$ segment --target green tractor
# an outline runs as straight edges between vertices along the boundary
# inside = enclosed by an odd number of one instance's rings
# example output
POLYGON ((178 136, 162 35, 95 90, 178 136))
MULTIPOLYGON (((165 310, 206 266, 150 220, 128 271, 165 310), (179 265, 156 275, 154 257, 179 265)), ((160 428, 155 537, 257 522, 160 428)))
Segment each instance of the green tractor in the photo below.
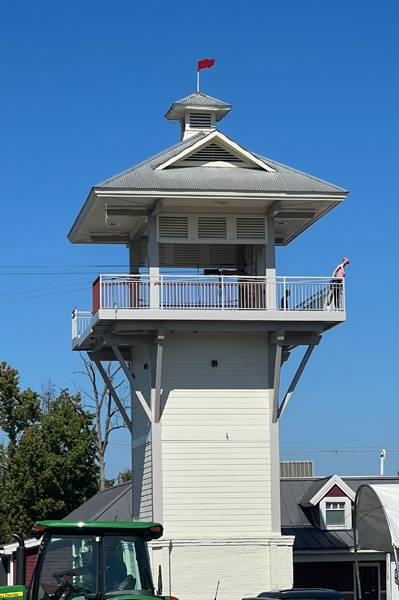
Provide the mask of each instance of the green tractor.
POLYGON ((162 579, 160 570, 158 580, 158 591, 154 589, 147 546, 147 542, 161 537, 163 533, 163 526, 157 523, 120 522, 40 521, 33 527, 34 535, 42 538, 30 586, 25 586, 26 568, 26 552, 23 541, 19 536, 13 536, 20 541, 17 553, 17 569, 16 586, 0 587, 0 600, 15 598, 22 600, 123 600, 145 600, 162 597, 166 600, 177 600, 170 596, 162 596, 162 579))

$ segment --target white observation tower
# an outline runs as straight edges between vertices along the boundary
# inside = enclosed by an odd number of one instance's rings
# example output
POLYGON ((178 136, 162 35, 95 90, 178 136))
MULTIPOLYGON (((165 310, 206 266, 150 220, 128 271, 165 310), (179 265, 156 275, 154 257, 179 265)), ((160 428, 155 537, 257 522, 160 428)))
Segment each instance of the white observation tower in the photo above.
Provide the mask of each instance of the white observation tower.
POLYGON ((102 366, 102 361, 114 360, 121 364, 132 389, 132 414, 121 411, 132 436, 133 520, 163 522, 166 535, 152 547, 152 562, 155 573, 162 564, 164 594, 173 593, 183 600, 212 600, 219 580, 218 600, 237 600, 263 590, 292 587, 292 537, 281 536, 279 484, 279 420, 311 353, 327 330, 346 320, 344 288, 327 311, 326 300, 331 278, 307 276, 295 277, 276 273, 275 246, 289 246, 290 242, 345 199, 348 191, 251 152, 216 129, 232 106, 198 92, 173 103, 165 118, 181 123, 181 139, 175 145, 92 188, 68 236, 73 244, 120 244, 128 247, 130 270, 125 275, 101 274, 94 283, 91 311, 73 313, 73 351, 85 351, 97 365, 117 403, 118 397, 102 366), (293 350, 304 355, 290 388, 279 392, 280 368, 293 350))

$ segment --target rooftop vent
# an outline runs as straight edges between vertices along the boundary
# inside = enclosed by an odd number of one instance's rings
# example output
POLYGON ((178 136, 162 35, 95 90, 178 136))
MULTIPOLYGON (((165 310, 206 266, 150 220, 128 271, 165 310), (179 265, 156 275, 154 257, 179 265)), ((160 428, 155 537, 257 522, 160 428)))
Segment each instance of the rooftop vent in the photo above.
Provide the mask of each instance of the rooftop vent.
POLYGON ((198 129, 211 129, 212 125, 211 113, 199 113, 193 112, 195 113, 190 113, 190 127, 198 129))
POLYGON ((199 162, 203 163, 216 162, 222 161, 223 162, 233 163, 238 165, 242 165, 247 164, 238 157, 216 143, 212 143, 207 146, 199 150, 193 154, 182 161, 183 163, 192 162, 199 162))
POLYGON ((314 475, 314 465, 313 461, 284 461, 280 463, 280 478, 290 478, 313 477, 314 475))

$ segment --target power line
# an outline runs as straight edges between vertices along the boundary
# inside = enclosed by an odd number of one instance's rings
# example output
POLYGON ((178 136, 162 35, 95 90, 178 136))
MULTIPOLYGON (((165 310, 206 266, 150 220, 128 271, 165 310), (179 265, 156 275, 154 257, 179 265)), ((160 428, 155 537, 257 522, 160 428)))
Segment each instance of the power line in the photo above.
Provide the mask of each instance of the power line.
POLYGON ((24 300, 48 296, 57 295, 75 292, 90 290, 92 288, 90 287, 87 287, 83 288, 70 290, 66 290, 61 292, 55 292, 47 294, 41 294, 32 296, 28 296, 20 298, 16 298, 3 300, 0 300, 0 303, 10 302, 14 302, 24 300))
POLYGON ((114 265, 98 265, 93 265, 34 265, 36 266, 30 265, 0 265, 0 269, 4 268, 5 269, 11 268, 14 269, 22 269, 53 268, 128 268, 128 264, 114 265))
POLYGON ((11 292, 4 294, 0 294, 0 297, 13 295, 24 294, 32 293, 34 292, 50 290, 56 289, 81 285, 90 284, 93 282, 91 281, 83 281, 85 282, 81 282, 72 284, 68 284, 59 286, 55 286, 44 288, 39 288, 31 290, 28 290, 16 292, 11 292))

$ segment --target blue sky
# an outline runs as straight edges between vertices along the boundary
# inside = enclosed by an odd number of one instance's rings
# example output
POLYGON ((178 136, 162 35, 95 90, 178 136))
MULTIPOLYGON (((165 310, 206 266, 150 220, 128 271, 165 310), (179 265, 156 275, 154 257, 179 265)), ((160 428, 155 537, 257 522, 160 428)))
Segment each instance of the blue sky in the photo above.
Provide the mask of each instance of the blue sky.
MULTIPOLYGON (((246 148, 351 190, 348 200, 288 246, 278 250, 278 275, 328 276, 344 255, 352 259, 347 271, 347 323, 327 334, 313 355, 281 422, 282 459, 314 459, 316 474, 378 474, 380 448, 387 448, 386 474, 396 474, 399 468, 396 320, 394 313, 399 294, 397 239, 398 100, 398 3, 392 0, 376 4, 368 1, 228 1, 175 4, 157 0, 146 3, 125 0, 9 2, 1 1, 0 182, 2 228, 0 272, 0 305, 2 309, 2 359, 21 372, 21 386, 37 389, 50 378, 58 388, 72 387, 73 373, 80 369, 79 358, 71 352, 71 309, 90 309, 90 283, 99 272, 122 271, 128 260, 125 247, 73 246, 65 238, 91 187, 178 141, 178 129, 162 118, 172 102, 195 91, 197 58, 216 58, 216 66, 201 74, 201 91, 234 105, 219 129, 246 148)), ((107 473, 110 477, 129 463, 128 437, 116 435, 107 458, 107 473)), ((283 389, 299 358, 299 351, 284 368, 283 389)))

